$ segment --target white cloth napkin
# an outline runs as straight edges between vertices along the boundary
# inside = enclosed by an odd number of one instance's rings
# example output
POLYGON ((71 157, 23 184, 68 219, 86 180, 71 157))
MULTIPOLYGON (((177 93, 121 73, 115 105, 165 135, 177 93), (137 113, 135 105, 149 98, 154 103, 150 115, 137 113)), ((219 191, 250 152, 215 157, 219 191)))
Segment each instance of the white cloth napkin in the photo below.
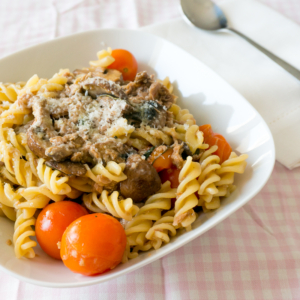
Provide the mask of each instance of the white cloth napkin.
MULTIPOLYGON (((170 22, 146 27, 143 30, 160 36, 178 45, 206 64, 214 70, 235 88, 255 107, 265 120, 269 126, 275 141, 277 160, 290 169, 300 166, 300 81, 295 78, 258 50, 240 37, 228 31, 210 32, 198 29, 188 24, 181 18, 170 22)), ((232 0, 221 2, 220 4, 232 27, 238 30, 295 67, 300 69, 300 27, 296 24, 264 5, 253 0, 232 0)))

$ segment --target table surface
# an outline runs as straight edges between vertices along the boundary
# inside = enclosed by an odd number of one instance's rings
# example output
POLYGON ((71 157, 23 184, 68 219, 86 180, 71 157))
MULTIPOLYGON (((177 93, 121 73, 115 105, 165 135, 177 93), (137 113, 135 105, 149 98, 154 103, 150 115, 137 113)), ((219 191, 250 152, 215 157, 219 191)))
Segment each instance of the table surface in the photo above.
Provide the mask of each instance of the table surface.
MULTIPOLYGON (((0 271, 0 299, 6 300, 87 299, 220 299, 300 299, 300 184, 300 167, 291 171, 276 162, 272 176, 261 192, 247 204, 224 221, 192 242, 163 258, 141 269, 109 282, 88 287, 73 289, 52 289, 34 286, 20 281, 0 271)), ((0 0, 0 31, 1 35, 0 56, 6 55, 22 48, 72 33, 98 28, 136 28, 180 17, 179 0, 126 0, 103 1, 91 0, 47 0, 43 1, 33 0, 20 1, 16 0, 0 0)), ((260 1, 300 24, 300 0, 262 0, 260 1)))

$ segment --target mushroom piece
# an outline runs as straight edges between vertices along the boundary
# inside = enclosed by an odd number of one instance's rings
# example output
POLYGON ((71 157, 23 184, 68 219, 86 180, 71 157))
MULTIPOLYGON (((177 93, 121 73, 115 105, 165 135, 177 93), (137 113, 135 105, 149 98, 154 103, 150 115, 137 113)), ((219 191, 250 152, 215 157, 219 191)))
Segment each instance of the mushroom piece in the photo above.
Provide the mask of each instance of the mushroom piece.
POLYGON ((69 157, 74 153, 73 149, 69 149, 68 145, 66 144, 60 144, 62 145, 48 147, 45 152, 45 156, 46 155, 48 159, 50 158, 56 161, 62 161, 69 157))
POLYGON ((50 138, 57 135, 57 133, 54 128, 53 125, 46 99, 42 99, 39 101, 35 101, 32 106, 35 119, 27 131, 27 143, 30 149, 34 154, 38 156, 46 159, 47 157, 45 152, 47 148, 51 146, 50 138))
POLYGON ((120 85, 117 84, 112 81, 109 81, 103 78, 99 77, 94 77, 96 78, 89 78, 80 83, 80 86, 85 90, 87 90, 89 95, 94 98, 102 94, 109 94, 121 99, 127 99, 127 97, 120 85))
POLYGON ((76 163, 68 161, 61 162, 51 161, 46 161, 46 165, 52 168, 60 171, 65 174, 71 176, 69 175, 81 176, 85 175, 86 171, 86 169, 83 164, 80 163, 76 163))
POLYGON ((144 126, 145 125, 148 125, 155 128, 162 128, 165 126, 167 118, 167 111, 164 110, 163 106, 158 103, 158 102, 150 100, 151 101, 145 101, 141 104, 139 104, 134 107, 132 105, 131 110, 127 109, 124 113, 124 117, 128 120, 129 124, 133 125, 137 124, 138 128, 142 122, 144 126))
POLYGON ((156 169, 146 161, 144 161, 139 155, 135 154, 129 157, 124 172, 127 176, 127 180, 120 182, 120 189, 122 196, 130 198, 137 203, 142 201, 149 196, 154 194, 160 189, 161 185, 161 181, 156 169))
POLYGON ((47 148, 52 145, 51 144, 49 141, 45 140, 42 139, 38 137, 39 132, 38 131, 39 128, 36 128, 32 127, 28 129, 27 134, 27 143, 30 150, 37 156, 43 158, 47 158, 46 153, 45 155, 46 148, 47 148))

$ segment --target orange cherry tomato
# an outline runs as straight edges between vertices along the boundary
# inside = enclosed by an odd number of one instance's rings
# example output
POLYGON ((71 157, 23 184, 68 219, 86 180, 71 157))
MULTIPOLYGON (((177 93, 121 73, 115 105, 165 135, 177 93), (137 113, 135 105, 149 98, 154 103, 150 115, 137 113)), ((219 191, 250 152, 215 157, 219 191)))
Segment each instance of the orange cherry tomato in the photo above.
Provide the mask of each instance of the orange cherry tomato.
POLYGON ((174 151, 170 148, 165 151, 165 152, 160 155, 154 160, 153 164, 152 164, 154 168, 155 168, 157 172, 159 172, 165 169, 168 169, 172 167, 172 161, 171 156, 173 152, 174 151))
POLYGON ((61 245, 61 256, 64 263, 71 271, 89 276, 99 274, 114 268, 120 263, 126 247, 126 234, 120 222, 108 215, 100 213, 90 214, 82 217, 73 222, 66 230, 63 235, 61 245))
POLYGON ((199 130, 203 132, 204 136, 204 139, 210 136, 214 135, 214 132, 213 132, 210 124, 204 124, 206 125, 199 126, 199 130))
POLYGON ((113 50, 111 55, 115 60, 112 64, 107 67, 107 68, 111 69, 115 69, 121 72, 124 80, 130 80, 130 81, 134 80, 137 72, 138 66, 137 62, 135 58, 129 51, 122 49, 117 49, 113 50))
POLYGON ((35 227, 37 240, 43 250, 50 256, 56 259, 61 259, 60 255, 60 251, 58 247, 57 243, 61 241, 63 233, 68 226, 75 220, 88 213, 86 209, 80 205, 74 202, 70 201, 62 201, 47 205, 41 212, 38 216, 35 227))
POLYGON ((151 153, 148 158, 147 160, 150 164, 154 164, 152 163, 161 155, 165 152, 166 152, 166 148, 162 147, 156 147, 151 153))
POLYGON ((217 145, 218 147, 217 151, 214 152, 214 154, 220 157, 220 163, 222 163, 229 158, 230 155, 232 151, 232 149, 228 142, 226 140, 222 135, 213 132, 213 131, 210 124, 206 124, 206 125, 199 126, 199 130, 203 132, 204 136, 204 143, 208 143, 210 147, 214 145, 217 145))

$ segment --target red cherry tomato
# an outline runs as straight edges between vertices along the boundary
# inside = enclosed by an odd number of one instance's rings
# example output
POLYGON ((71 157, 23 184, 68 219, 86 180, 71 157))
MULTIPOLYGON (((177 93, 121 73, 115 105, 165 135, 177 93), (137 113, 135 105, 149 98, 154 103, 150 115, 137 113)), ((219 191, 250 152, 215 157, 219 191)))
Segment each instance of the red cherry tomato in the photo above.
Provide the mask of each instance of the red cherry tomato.
MULTIPOLYGON (((171 168, 162 170, 159 174, 161 179, 162 184, 163 183, 167 181, 170 181, 171 185, 171 188, 177 188, 179 185, 179 174, 181 170, 182 169, 178 169, 174 166, 171 168)), ((176 200, 176 198, 172 198, 174 199, 171 199, 171 207, 173 208, 175 204, 176 200)))
POLYGON ((126 235, 121 223, 111 216, 99 213, 84 216, 73 222, 66 230, 63 235, 61 245, 61 256, 64 263, 71 271, 89 276, 93 275, 100 274, 117 266, 121 261, 126 245, 126 235))
POLYGON ((129 51, 122 49, 117 49, 113 50, 111 55, 115 60, 112 64, 107 67, 107 68, 111 69, 115 69, 121 72, 124 80, 134 80, 137 72, 138 66, 137 62, 135 58, 129 51))
POLYGON ((63 233, 68 226, 75 220, 84 215, 88 214, 87 210, 83 207, 75 202, 69 201, 62 201, 47 205, 41 212, 38 217, 35 225, 36 233, 37 240, 41 247, 47 254, 56 259, 61 259, 60 255, 60 251, 58 247, 57 243, 61 241, 63 233))
POLYGON ((206 125, 199 126, 199 130, 203 132, 204 136, 204 143, 208 143, 210 147, 214 145, 218 145, 218 150, 214 152, 214 154, 220 157, 220 163, 222 163, 229 158, 230 155, 232 151, 232 148, 223 136, 219 134, 213 132, 210 124, 206 124, 206 125))
POLYGON ((174 166, 171 168, 162 170, 159 174, 161 179, 162 184, 167 181, 170 181, 171 184, 171 188, 177 188, 179 185, 179 174, 181 170, 182 169, 178 169, 174 166))

